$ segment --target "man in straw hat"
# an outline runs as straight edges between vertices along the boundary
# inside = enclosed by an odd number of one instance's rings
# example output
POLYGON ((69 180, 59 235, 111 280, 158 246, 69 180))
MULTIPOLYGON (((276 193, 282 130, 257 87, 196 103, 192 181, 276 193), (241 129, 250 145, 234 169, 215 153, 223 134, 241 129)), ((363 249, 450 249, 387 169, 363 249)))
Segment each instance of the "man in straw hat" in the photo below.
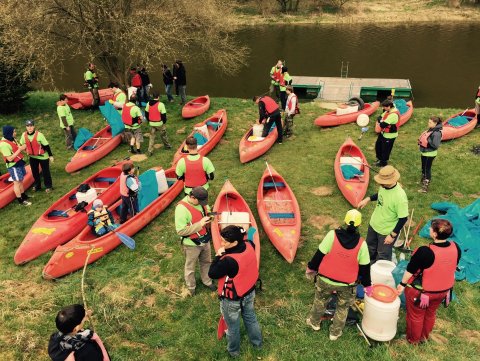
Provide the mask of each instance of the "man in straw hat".
POLYGON ((371 262, 373 263, 378 260, 391 260, 393 244, 400 231, 407 221, 408 213, 408 199, 404 190, 398 182, 400 175, 398 171, 392 166, 388 165, 380 169, 379 173, 374 177, 375 181, 380 185, 378 192, 364 199, 358 204, 358 208, 362 209, 369 201, 377 201, 377 204, 371 217, 368 229, 366 241, 368 246, 371 262))

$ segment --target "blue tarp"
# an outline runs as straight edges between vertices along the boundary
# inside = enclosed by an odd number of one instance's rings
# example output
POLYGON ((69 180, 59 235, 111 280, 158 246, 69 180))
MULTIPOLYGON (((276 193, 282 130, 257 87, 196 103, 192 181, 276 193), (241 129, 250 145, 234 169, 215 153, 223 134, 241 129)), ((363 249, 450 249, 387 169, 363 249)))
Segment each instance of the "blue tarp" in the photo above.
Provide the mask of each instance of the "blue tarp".
POLYGON ((349 180, 353 178, 357 175, 363 175, 363 173, 354 166, 350 164, 341 164, 341 169, 343 176, 346 180, 349 180))
POLYGON ((121 116, 114 106, 108 102, 106 102, 105 105, 99 107, 102 114, 105 118, 109 124, 112 130, 112 136, 115 136, 123 132, 125 128, 121 116))
POLYGON ((396 99, 398 100, 394 100, 394 102, 395 106, 400 113, 402 115, 408 111, 409 109, 409 107, 404 99, 396 99))
POLYGON ((91 138, 93 137, 93 135, 88 129, 84 128, 80 128, 77 133, 74 143, 74 149, 77 150, 86 142, 91 138))
MULTIPOLYGON (((450 238, 458 244, 462 250, 462 254, 456 275, 456 280, 465 280, 472 284, 480 281, 480 198, 463 209, 454 203, 446 202, 432 203, 431 208, 441 213, 445 213, 435 218, 447 219, 453 224, 453 234, 450 238)), ((431 223, 431 219, 421 230, 419 234, 422 237, 429 238, 429 230, 431 223)))
POLYGON ((468 123, 471 118, 472 117, 468 118, 467 116, 457 116, 448 121, 448 124, 455 127, 460 127, 468 123))
POLYGON ((139 200, 139 210, 142 211, 159 196, 158 193, 158 185, 155 170, 149 170, 138 176, 141 183, 141 187, 138 198, 139 200))

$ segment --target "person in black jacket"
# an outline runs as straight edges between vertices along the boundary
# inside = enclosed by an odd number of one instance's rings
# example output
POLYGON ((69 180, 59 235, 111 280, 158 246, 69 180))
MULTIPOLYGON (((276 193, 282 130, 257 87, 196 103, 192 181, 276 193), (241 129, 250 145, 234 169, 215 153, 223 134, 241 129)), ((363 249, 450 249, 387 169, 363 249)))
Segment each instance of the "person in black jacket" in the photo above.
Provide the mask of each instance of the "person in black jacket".
POLYGON ((166 64, 162 64, 163 81, 165 85, 165 91, 169 102, 173 102, 174 100, 172 94, 173 76, 170 70, 166 64))
POLYGON ((174 74, 173 78, 178 89, 179 94, 181 98, 181 103, 179 104, 184 105, 186 102, 186 70, 181 60, 177 60, 174 65, 174 74))
POLYGON ((138 100, 140 103, 147 103, 149 100, 149 90, 152 85, 150 81, 149 75, 145 67, 141 66, 143 67, 139 67, 139 69, 138 73, 140 76, 142 81, 142 85, 140 89, 140 95, 138 100))
POLYGON ((431 169, 433 161, 437 155, 438 149, 441 143, 443 125, 442 124, 442 118, 433 115, 428 121, 428 130, 424 131, 419 138, 418 142, 421 155, 421 165, 422 179, 421 177, 422 188, 418 191, 422 193, 427 193, 431 179, 431 169))

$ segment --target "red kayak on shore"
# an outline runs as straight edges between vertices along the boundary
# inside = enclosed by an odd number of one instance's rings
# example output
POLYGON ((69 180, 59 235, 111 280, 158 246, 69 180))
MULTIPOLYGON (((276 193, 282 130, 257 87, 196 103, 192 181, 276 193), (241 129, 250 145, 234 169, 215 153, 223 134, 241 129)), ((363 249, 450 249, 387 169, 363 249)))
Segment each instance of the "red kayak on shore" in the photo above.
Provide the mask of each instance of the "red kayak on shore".
POLYGON ((357 207, 358 203, 365 197, 368 187, 369 181, 369 170, 368 163, 363 153, 357 145, 356 145, 349 136, 337 152, 334 164, 334 171, 337 184, 340 190, 349 203, 354 207, 357 207))
MULTIPOLYGON (((405 102, 408 109, 407 111, 400 115, 399 123, 400 127, 404 125, 411 117, 413 113, 414 109, 412 101, 405 102)), ((375 132, 380 134, 381 130, 380 126, 377 120, 375 127, 375 132)))
POLYGON ((262 176, 257 191, 257 207, 259 216, 264 229, 271 242, 284 258, 291 264, 294 260, 300 238, 301 224, 300 209, 296 198, 291 189, 282 176, 271 167, 268 165, 262 176))
POLYGON ((460 112, 450 117, 443 122, 442 137, 442 141, 444 141, 458 138, 472 131, 476 126, 478 121, 476 117, 475 109, 470 109, 463 112, 460 112))
POLYGON ((71 159, 66 165, 65 170, 69 173, 75 172, 91 164, 104 157, 117 147, 121 142, 121 134, 112 137, 112 132, 110 126, 107 126, 98 132, 80 147, 71 159))
POLYGON ((245 135, 242 138, 239 145, 239 149, 240 159, 241 163, 246 163, 250 161, 259 157, 265 153, 273 146, 276 141, 278 136, 278 131, 274 124, 269 133, 265 138, 253 136, 253 127, 249 129, 245 135))
POLYGON ((336 126, 353 122, 355 122, 360 114, 365 114, 369 116, 375 112, 379 108, 380 102, 376 101, 372 103, 365 103, 363 109, 353 113, 338 115, 336 110, 327 113, 315 119, 314 125, 324 127, 336 126))
MULTIPOLYGON (((15 196, 13 185, 13 181, 9 181, 10 175, 7 171, 7 173, 0 176, 0 210, 16 199, 16 194, 15 196)), ((26 190, 32 186, 34 182, 34 179, 31 170, 30 165, 25 166, 26 174, 23 181, 23 185, 25 190, 26 190)))
POLYGON ((227 179, 216 199, 213 209, 217 214, 211 224, 212 240, 215 251, 221 247, 221 241, 220 230, 224 228, 228 225, 235 225, 243 227, 247 232, 254 235, 250 237, 255 245, 255 251, 259 267, 260 265, 260 241, 258 228, 254 217, 248 205, 241 195, 227 179))
MULTIPOLYGON (((45 279, 55 279, 73 272, 83 267, 89 253, 88 265, 92 263, 110 252, 122 243, 119 238, 115 233, 116 232, 122 233, 130 237, 134 235, 145 227, 174 201, 183 189, 183 182, 176 179, 175 170, 173 167, 165 171, 166 180, 169 188, 156 199, 136 215, 122 224, 112 232, 110 232, 100 237, 96 237, 92 232, 90 226, 85 226, 79 235, 69 242, 56 248, 54 253, 44 268, 42 274, 45 279)), ((122 202, 121 199, 109 208, 115 219, 115 223, 119 223, 119 218, 118 209, 122 202)))
POLYGON ((194 99, 188 102, 183 106, 182 111, 182 117, 188 119, 188 118, 192 118, 200 115, 204 113, 209 109, 210 105, 210 99, 208 95, 204 95, 206 96, 201 96, 194 99))
MULTIPOLYGON (((193 136, 197 138, 198 146, 198 153, 203 156, 205 156, 217 145, 227 129, 228 122, 226 109, 220 109, 212 116, 200 123, 195 124, 194 129, 189 136, 193 136)), ((182 158, 187 156, 185 140, 183 142, 176 152, 174 156, 172 165, 174 165, 182 158)))
MULTIPOLYGON (((85 92, 81 92, 77 93, 76 92, 64 93, 67 97, 67 103, 71 108, 76 109, 86 109, 91 107, 93 103, 93 99, 92 95, 89 90, 85 92)), ((99 89, 100 102, 99 106, 102 105, 107 101, 114 98, 113 97, 114 94, 112 89, 109 88, 105 89, 99 89)))
MULTIPOLYGON (((34 224, 15 253, 14 262, 18 265, 23 264, 36 258, 75 237, 85 226, 87 222, 87 213, 91 208, 91 201, 83 210, 75 211, 75 207, 79 201, 76 197, 78 185, 64 195, 46 210, 34 224)), ((82 184, 86 184, 97 193, 97 198, 102 200, 105 205, 111 204, 120 197, 119 182, 119 177, 122 171, 123 161, 114 166, 106 168, 96 173, 82 182, 82 184)))

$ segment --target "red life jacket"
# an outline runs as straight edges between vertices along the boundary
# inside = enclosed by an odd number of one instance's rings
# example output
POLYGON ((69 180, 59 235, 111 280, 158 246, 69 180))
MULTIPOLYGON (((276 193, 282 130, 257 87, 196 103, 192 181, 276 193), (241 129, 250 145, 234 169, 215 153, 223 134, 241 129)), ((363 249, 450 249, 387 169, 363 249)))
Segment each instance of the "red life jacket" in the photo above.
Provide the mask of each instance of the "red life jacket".
POLYGON ((232 278, 226 276, 220 279, 219 280, 217 290, 219 297, 234 300, 241 298, 254 288, 259 276, 257 260, 255 251, 251 244, 247 240, 246 245, 246 249, 241 253, 232 253, 222 256, 222 258, 229 257, 234 259, 238 265, 238 272, 236 276, 232 278))
POLYGON ((134 175, 129 175, 131 174, 126 175, 122 172, 120 175, 120 195, 126 197, 127 197, 130 195, 130 191, 128 187, 127 186, 127 179, 129 176, 135 178, 136 181, 139 182, 138 178, 134 175))
POLYGON ((277 68, 275 65, 273 75, 272 73, 273 79, 274 81, 279 83, 282 78, 282 68, 277 68))
POLYGON ((358 254, 364 241, 363 238, 360 238, 355 248, 351 249, 347 249, 343 247, 337 237, 336 233, 334 233, 334 240, 330 252, 324 256, 319 266, 318 271, 319 274, 333 281, 348 284, 352 284, 357 280, 359 271, 358 254))
POLYGON ((38 135, 38 131, 35 131, 34 134, 32 141, 29 140, 27 131, 23 133, 23 135, 24 141, 26 145, 26 150, 28 155, 33 156, 31 155, 36 156, 42 155, 46 152, 45 151, 42 146, 37 140, 38 135))
POLYGON ((205 171, 203 167, 203 156, 200 155, 199 160, 190 160, 188 156, 184 158, 185 164, 185 177, 184 184, 185 182, 185 187, 189 188, 193 188, 198 186, 202 186, 208 182, 207 176, 205 171))
POLYGON ((133 87, 137 87, 137 88, 142 86, 142 82, 141 77, 138 73, 132 76, 131 84, 133 87))
POLYGON ((268 96, 265 96, 260 98, 260 99, 265 105, 265 110, 267 114, 268 115, 272 114, 279 109, 278 105, 272 98, 268 96))
POLYGON ((150 105, 149 108, 149 122, 159 123, 161 119, 161 114, 158 108, 159 101, 157 101, 154 105, 150 105))
MULTIPOLYGON (((197 209, 193 206, 191 205, 187 202, 183 200, 177 203, 182 205, 188 210, 192 217, 191 221, 191 225, 192 224, 199 222, 202 218, 206 216, 206 210, 202 207, 203 208, 203 212, 197 209)), ((190 235, 187 237, 189 238, 193 241, 207 234, 207 230, 205 226, 198 232, 190 235)))
POLYGON ((418 140, 418 145, 419 145, 424 148, 427 148, 428 146, 428 139, 433 132, 434 131, 427 130, 422 133, 418 140))
POLYGON ((422 280, 422 287, 425 292, 441 292, 449 290, 453 287, 455 280, 455 270, 456 272, 458 253, 457 248, 454 242, 450 240, 450 245, 447 247, 438 247, 429 245, 429 247, 433 252, 435 257, 433 265, 423 271, 422 280))
MULTIPOLYGON (((130 105, 125 104, 122 109, 122 120, 125 125, 133 126, 134 120, 132 116, 131 115, 131 109, 135 106, 134 104, 130 105)), ((138 120, 134 123, 138 124, 138 120)))
MULTIPOLYGON (((16 163, 21 160, 23 159, 24 155, 21 153, 19 153, 12 161, 8 161, 7 158, 8 157, 3 156, 5 163, 16 163)), ((16 142, 13 142, 6 139, 2 139, 1 141, 6 143, 10 145, 12 149, 12 154, 16 152, 18 148, 18 146, 16 142)))
POLYGON ((300 112, 298 105, 298 97, 295 95, 288 99, 287 106, 290 111, 292 110, 292 99, 295 98, 296 98, 295 109, 294 114, 299 114, 300 112))
POLYGON ((393 124, 389 124, 387 127, 383 128, 382 132, 385 133, 397 133, 400 127, 400 116, 401 116, 398 110, 396 108, 395 111, 391 112, 390 111, 386 112, 382 115, 382 120, 380 121, 384 121, 387 119, 389 115, 393 114, 397 114, 398 118, 398 119, 397 123, 393 124))

